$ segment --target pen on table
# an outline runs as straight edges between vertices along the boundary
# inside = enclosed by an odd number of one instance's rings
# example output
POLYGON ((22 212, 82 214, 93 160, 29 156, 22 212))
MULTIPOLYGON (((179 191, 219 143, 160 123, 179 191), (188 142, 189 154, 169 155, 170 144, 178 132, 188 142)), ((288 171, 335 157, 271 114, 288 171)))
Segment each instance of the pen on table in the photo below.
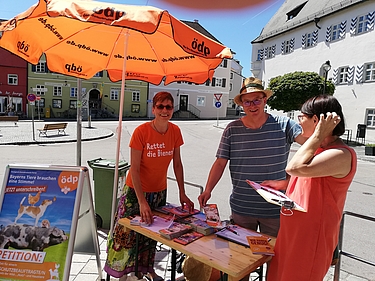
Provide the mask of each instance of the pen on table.
POLYGON ((239 235, 236 231, 232 229, 228 226, 226 226, 225 229, 226 229, 233 233, 237 235, 239 235))

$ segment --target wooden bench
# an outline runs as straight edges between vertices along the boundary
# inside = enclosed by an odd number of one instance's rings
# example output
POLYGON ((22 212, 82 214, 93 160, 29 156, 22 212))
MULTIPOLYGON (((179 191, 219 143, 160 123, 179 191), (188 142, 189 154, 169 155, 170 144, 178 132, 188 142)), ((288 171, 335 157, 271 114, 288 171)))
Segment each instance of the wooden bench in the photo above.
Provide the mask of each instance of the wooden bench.
POLYGON ((65 131, 65 127, 66 129, 68 123, 54 123, 52 124, 45 124, 43 128, 42 129, 38 129, 39 133, 39 137, 40 136, 42 135, 47 136, 47 132, 53 130, 57 130, 57 134, 60 135, 60 133, 66 135, 65 131))
POLYGON ((15 126, 17 126, 18 118, 18 116, 0 116, 0 121, 13 122, 14 122, 15 126))

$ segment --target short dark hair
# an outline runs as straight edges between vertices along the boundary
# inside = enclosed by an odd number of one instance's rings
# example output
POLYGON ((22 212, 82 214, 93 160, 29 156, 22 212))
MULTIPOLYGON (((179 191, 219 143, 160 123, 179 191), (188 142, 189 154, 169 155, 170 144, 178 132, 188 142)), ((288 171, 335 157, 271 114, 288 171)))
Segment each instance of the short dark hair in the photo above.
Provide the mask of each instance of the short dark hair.
POLYGON ((345 122, 343 113, 341 105, 336 98, 330 95, 320 95, 309 99, 303 104, 301 108, 301 112, 311 117, 315 115, 319 118, 322 113, 326 116, 326 112, 336 112, 340 116, 341 120, 338 124, 334 129, 332 133, 333 136, 342 136, 345 132, 345 122))
POLYGON ((162 102, 166 100, 170 100, 172 103, 172 107, 174 104, 174 99, 172 95, 168 92, 164 91, 160 92, 158 92, 153 98, 153 106, 154 108, 157 103, 158 102, 162 102))

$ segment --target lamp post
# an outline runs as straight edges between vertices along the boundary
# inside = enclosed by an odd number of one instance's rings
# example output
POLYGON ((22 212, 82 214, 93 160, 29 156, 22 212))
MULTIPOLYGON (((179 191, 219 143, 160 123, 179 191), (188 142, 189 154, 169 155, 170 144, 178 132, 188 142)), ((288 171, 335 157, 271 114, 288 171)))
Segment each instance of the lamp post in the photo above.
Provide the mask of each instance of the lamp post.
POLYGON ((327 93, 326 92, 326 85, 328 72, 329 72, 331 68, 330 62, 328 59, 322 66, 324 73, 324 81, 323 94, 327 93))

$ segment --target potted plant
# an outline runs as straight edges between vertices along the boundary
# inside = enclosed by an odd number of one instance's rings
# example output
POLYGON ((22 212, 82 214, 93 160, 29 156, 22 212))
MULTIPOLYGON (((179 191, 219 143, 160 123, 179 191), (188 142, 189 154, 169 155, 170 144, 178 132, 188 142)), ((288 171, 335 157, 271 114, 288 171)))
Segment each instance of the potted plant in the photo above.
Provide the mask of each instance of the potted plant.
POLYGON ((366 144, 365 147, 365 155, 374 156, 375 156, 375 143, 371 143, 373 144, 366 144))

